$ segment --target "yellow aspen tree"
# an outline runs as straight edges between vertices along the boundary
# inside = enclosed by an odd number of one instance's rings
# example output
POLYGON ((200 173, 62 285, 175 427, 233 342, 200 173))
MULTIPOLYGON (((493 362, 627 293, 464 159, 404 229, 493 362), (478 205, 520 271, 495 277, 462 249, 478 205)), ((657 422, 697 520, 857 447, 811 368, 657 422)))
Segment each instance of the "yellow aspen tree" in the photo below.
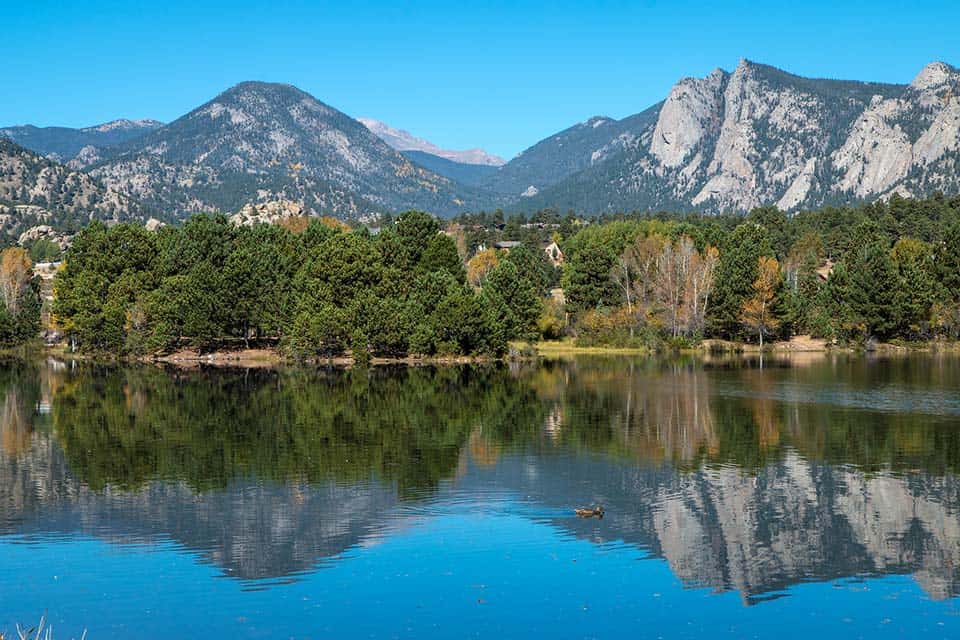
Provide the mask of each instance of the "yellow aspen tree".
POLYGON ((495 249, 486 249, 476 253, 467 264, 467 280, 475 287, 481 287, 488 273, 499 264, 499 257, 495 249))
POLYGON ((758 261, 758 275, 753 284, 754 294, 744 301, 741 312, 741 320, 748 329, 758 334, 761 348, 763 347, 765 335, 778 327, 780 321, 773 316, 773 304, 780 281, 780 267, 778 261, 773 257, 761 256, 758 261))
POLYGON ((4 250, 0 256, 0 289, 5 307, 11 316, 16 316, 19 310, 19 303, 24 291, 28 287, 33 274, 32 269, 33 265, 26 250, 18 247, 12 247, 4 250))

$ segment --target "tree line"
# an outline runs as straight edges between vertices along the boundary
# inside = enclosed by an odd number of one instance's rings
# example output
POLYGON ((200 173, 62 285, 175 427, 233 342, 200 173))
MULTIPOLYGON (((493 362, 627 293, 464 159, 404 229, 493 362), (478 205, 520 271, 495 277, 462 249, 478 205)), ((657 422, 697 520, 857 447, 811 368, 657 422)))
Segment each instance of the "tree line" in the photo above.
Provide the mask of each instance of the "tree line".
POLYGON ((91 224, 76 236, 56 281, 53 311, 57 323, 80 350, 140 355, 183 348, 214 349, 225 345, 276 344, 291 357, 309 359, 336 357, 350 352, 359 360, 374 356, 503 354, 509 341, 572 336, 581 344, 664 347, 688 345, 706 337, 764 343, 801 334, 843 343, 960 338, 960 199, 936 195, 925 199, 905 199, 787 214, 769 205, 742 215, 631 213, 585 219, 546 210, 531 217, 466 213, 445 228, 428 213, 410 212, 385 219, 378 234, 330 220, 288 219, 282 223, 235 227, 221 215, 197 215, 183 225, 151 232, 132 224, 91 224), (558 241, 566 259, 559 270, 545 257, 543 245, 558 241), (491 247, 496 239, 521 239, 522 244, 503 251, 491 247))
POLYGON ((233 225, 223 215, 195 215, 182 226, 149 231, 137 225, 92 223, 76 236, 56 280, 53 313, 58 324, 78 349, 129 355, 143 355, 182 348, 213 349, 231 345, 276 344, 292 358, 330 358, 350 352, 357 360, 374 356, 503 354, 510 339, 532 336, 540 310, 540 292, 526 269, 523 252, 516 252, 489 273, 481 290, 468 284, 463 260, 453 240, 441 231, 439 221, 424 212, 406 212, 376 234, 327 220, 289 220, 283 224, 233 225))
POLYGON ((960 198, 935 197, 913 200, 893 196, 889 201, 853 207, 830 207, 789 216, 774 207, 759 207, 744 217, 653 214, 610 215, 584 227, 563 243, 566 258, 562 276, 567 310, 575 318, 566 330, 582 340, 612 344, 680 342, 707 337, 764 342, 800 334, 846 343, 861 343, 877 340, 923 340, 960 338, 960 198))

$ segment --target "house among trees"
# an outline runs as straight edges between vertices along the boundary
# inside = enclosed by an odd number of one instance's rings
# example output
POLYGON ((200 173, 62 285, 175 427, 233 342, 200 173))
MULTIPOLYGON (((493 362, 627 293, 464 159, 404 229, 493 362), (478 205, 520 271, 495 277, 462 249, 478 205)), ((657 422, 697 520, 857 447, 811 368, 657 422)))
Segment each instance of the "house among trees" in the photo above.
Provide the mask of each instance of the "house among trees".
POLYGON ((816 269, 816 273, 818 277, 821 282, 827 282, 829 278, 833 271, 834 266, 834 262, 828 258, 823 265, 816 269))
MULTIPOLYGON (((552 241, 542 248, 552 265, 556 268, 563 266, 564 254, 556 242, 552 241)), ((520 241, 505 240, 499 241, 493 243, 493 248, 497 250, 508 251, 524 244, 520 241)), ((483 249, 482 244, 479 249, 483 249)))
POLYGON ((563 265, 564 255, 561 249, 555 241, 552 241, 543 249, 552 264, 556 269, 563 265))

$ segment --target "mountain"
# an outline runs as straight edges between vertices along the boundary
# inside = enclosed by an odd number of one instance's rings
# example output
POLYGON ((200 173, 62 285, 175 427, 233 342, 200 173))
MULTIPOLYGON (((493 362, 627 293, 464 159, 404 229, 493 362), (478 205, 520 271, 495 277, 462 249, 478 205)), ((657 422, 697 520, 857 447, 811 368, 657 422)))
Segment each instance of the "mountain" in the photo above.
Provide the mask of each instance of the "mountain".
POLYGON ((244 81, 178 119, 138 139, 110 148, 104 159, 90 168, 90 173, 115 190, 131 195, 177 218, 202 210, 236 211, 249 202, 296 200, 312 213, 362 218, 384 210, 425 209, 442 215, 475 206, 480 201, 473 191, 412 163, 355 120, 291 85, 244 81))
POLYGON ((94 219, 110 221, 139 220, 145 216, 141 204, 127 196, 112 190, 85 173, 73 170, 5 139, 0 139, 0 231, 16 238, 29 228, 41 225, 49 225, 61 230, 72 231, 94 219))
POLYGON ((500 169, 493 189, 514 194, 527 181, 533 188, 515 206, 525 209, 553 206, 592 212, 638 209, 746 210, 767 203, 787 210, 882 197, 895 193, 920 196, 935 191, 960 192, 960 71, 939 61, 926 66, 909 85, 804 78, 743 59, 733 73, 718 69, 706 77, 680 79, 662 104, 635 116, 637 125, 628 136, 593 138, 586 129, 592 124, 601 131, 609 121, 597 118, 537 144, 500 169), (598 158, 583 162, 591 145, 598 158), (520 172, 520 159, 528 165, 520 172))
POLYGON ((99 150, 138 138, 160 127, 163 123, 153 120, 133 120, 121 119, 86 128, 48 127, 39 127, 28 125, 0 128, 0 138, 6 138, 23 147, 62 163, 76 161, 74 168, 78 168, 99 154, 99 150))
POLYGON ((441 215, 498 207, 529 211, 544 207, 571 208, 585 214, 622 210, 744 211, 768 203, 790 210, 883 198, 895 193, 907 196, 960 192, 960 71, 940 61, 929 64, 908 84, 887 84, 802 77, 743 59, 732 73, 719 68, 705 77, 679 80, 663 101, 624 119, 596 116, 540 141, 506 163, 482 150, 448 151, 376 120, 355 120, 291 85, 243 82, 166 126, 154 121, 118 121, 84 129, 11 127, 0 132, 35 152, 67 163, 63 170, 82 169, 115 198, 122 194, 174 220, 205 209, 235 212, 250 204, 291 201, 308 213, 367 219, 381 212, 415 208, 441 215))
POLYGON ((483 187, 497 171, 497 166, 481 164, 470 164, 457 162, 419 150, 405 150, 400 153, 414 163, 437 174, 444 176, 462 184, 474 187, 483 187))
POLYGON ((399 151, 418 151, 448 160, 455 163, 472 165, 501 166, 506 162, 498 156, 491 154, 480 148, 476 148, 460 151, 443 149, 428 141, 414 136, 407 131, 393 128, 382 122, 367 118, 358 118, 359 121, 376 135, 393 148, 399 151))
POLYGON ((564 180, 580 171, 602 162, 634 142, 647 131, 656 120, 660 104, 618 121, 604 116, 596 116, 547 138, 522 152, 516 157, 501 167, 482 185, 493 192, 508 195, 529 197, 564 180))

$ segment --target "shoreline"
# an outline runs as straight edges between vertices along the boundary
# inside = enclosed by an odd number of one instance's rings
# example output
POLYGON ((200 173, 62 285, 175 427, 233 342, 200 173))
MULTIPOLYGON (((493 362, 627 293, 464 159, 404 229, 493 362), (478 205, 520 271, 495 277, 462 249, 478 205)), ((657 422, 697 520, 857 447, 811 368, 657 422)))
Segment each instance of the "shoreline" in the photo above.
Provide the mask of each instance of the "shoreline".
MULTIPOLYGON (((368 361, 368 366, 433 366, 473 364, 490 364, 496 362, 528 362, 532 360, 584 356, 629 357, 655 357, 672 354, 706 356, 735 356, 807 354, 882 354, 939 353, 960 354, 960 342, 877 343, 869 349, 859 346, 835 345, 819 339, 798 336, 789 341, 780 341, 767 344, 761 349, 759 344, 710 339, 684 349, 659 351, 649 347, 578 346, 572 339, 531 343, 511 343, 509 353, 501 357, 483 356, 441 356, 371 357, 368 361)), ((192 349, 184 349, 168 354, 150 356, 126 357, 101 353, 76 353, 67 351, 64 344, 43 345, 41 351, 44 355, 58 357, 67 360, 165 365, 186 369, 203 367, 274 368, 305 365, 316 366, 353 367, 357 363, 350 354, 327 358, 319 358, 297 361, 284 356, 276 348, 221 349, 203 353, 192 349)))
MULTIPOLYGON (((197 367, 202 365, 227 367, 238 366, 249 368, 271 368, 280 366, 301 364, 344 367, 356 366, 356 360, 350 354, 327 358, 317 358, 298 361, 285 357, 276 348, 260 349, 217 350, 205 353, 187 349, 160 356, 135 358, 138 362, 172 365, 185 368, 197 367)), ((407 356, 402 358, 370 357, 367 362, 371 366, 405 365, 410 366, 444 364, 479 364, 493 362, 499 359, 486 356, 433 356, 427 357, 407 356)))
POLYGON ((648 347, 579 346, 573 339, 554 341, 541 341, 532 345, 540 357, 557 357, 583 355, 626 356, 653 356, 672 353, 696 355, 756 355, 763 354, 780 355, 796 353, 817 354, 839 353, 850 354, 885 354, 934 353, 960 354, 960 341, 930 341, 910 343, 875 343, 869 348, 859 345, 840 345, 807 336, 796 336, 790 340, 767 343, 761 348, 759 344, 715 339, 706 339, 695 345, 675 350, 659 350, 648 347))

